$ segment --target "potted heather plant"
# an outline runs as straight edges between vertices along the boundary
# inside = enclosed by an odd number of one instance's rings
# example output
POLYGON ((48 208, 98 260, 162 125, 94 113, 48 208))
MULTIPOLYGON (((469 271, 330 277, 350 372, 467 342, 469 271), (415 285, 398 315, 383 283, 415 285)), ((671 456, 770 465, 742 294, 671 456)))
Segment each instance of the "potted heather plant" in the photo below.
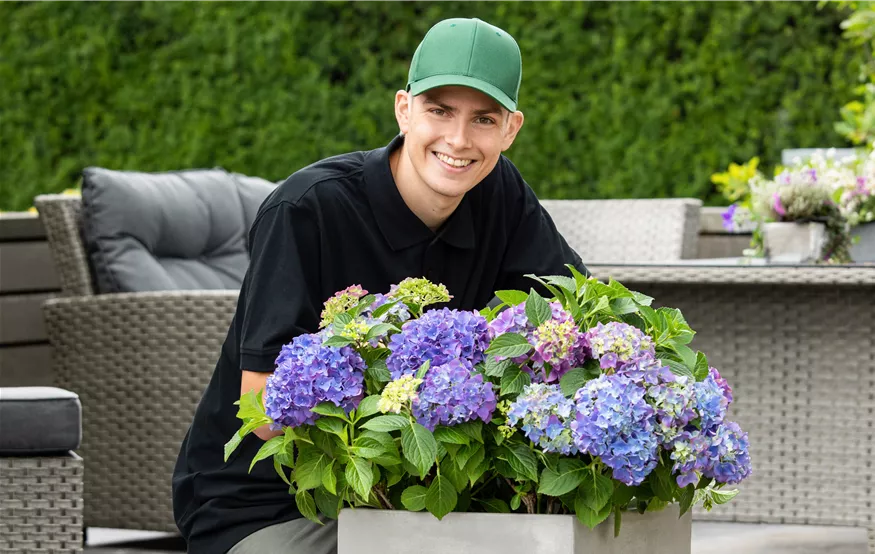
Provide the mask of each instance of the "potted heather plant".
POLYGON ((478 312, 424 308, 451 299, 445 288, 422 279, 406 279, 384 294, 370 294, 354 285, 326 301, 320 332, 299 336, 283 348, 263 395, 248 393, 239 400, 240 429, 225 446, 228 457, 248 432, 266 423, 284 433, 264 443, 251 464, 270 458, 303 515, 316 522, 339 517, 339 553, 410 553, 410 540, 417 540, 416 552, 614 552, 690 553, 691 507, 701 503, 705 509, 732 499, 738 491, 725 489, 751 474, 747 434, 725 417, 733 399, 730 387, 702 353, 688 347, 695 334, 678 310, 651 307, 652 299, 612 281, 606 284, 572 270, 573 277, 535 277, 553 296, 545 299, 535 291, 497 291, 501 305, 478 312))

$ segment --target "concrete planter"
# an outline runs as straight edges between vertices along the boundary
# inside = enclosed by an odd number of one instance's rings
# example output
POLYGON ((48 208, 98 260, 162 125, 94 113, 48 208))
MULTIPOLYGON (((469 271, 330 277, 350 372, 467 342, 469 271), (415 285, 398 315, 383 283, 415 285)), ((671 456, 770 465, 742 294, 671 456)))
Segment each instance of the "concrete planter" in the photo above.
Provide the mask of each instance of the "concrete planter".
POLYGON ((875 222, 870 222, 858 226, 851 229, 851 234, 855 241, 858 236, 859 240, 851 246, 850 251, 851 256, 854 262, 875 262, 875 222))
POLYGON ((649 554, 691 554, 691 512, 679 519, 676 505, 659 512, 642 514, 627 512, 623 514, 621 532, 616 539, 613 535, 613 516, 592 530, 579 523, 574 516, 480 513, 450 513, 441 522, 429 513, 370 509, 345 509, 340 512, 338 530, 338 554, 444 554, 448 553, 507 554, 622 554, 642 552, 649 554))
POLYGON ((820 258, 826 239, 826 224, 814 222, 805 223, 785 222, 773 222, 763 224, 763 235, 766 257, 775 262, 799 263, 812 262, 820 258))

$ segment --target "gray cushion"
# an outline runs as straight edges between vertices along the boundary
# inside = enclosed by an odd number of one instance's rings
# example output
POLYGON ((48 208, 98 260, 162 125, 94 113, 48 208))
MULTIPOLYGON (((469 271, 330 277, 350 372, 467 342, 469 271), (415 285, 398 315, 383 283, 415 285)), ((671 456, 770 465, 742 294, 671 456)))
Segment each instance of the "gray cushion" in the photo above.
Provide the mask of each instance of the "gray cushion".
POLYGON ((260 178, 231 174, 221 169, 195 170, 160 173, 147 173, 88 168, 83 171, 82 204, 83 238, 99 293, 205 289, 239 289, 248 264, 247 235, 258 207, 276 185, 260 178))
POLYGON ((7 455, 49 454, 74 450, 78 448, 81 440, 81 407, 78 395, 60 388, 48 387, 0 387, 0 454, 7 455))

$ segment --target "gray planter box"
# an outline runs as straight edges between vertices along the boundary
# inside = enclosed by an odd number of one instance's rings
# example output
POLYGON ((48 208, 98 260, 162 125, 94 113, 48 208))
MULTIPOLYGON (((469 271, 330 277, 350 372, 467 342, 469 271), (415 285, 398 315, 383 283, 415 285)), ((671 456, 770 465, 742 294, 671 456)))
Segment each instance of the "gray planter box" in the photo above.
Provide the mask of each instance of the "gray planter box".
POLYGON ((676 505, 659 512, 640 514, 633 512, 624 513, 619 537, 613 537, 613 516, 591 531, 570 515, 543 515, 476 513, 450 513, 441 522, 429 513, 370 509, 345 509, 340 512, 338 530, 338 554, 608 554, 646 553, 651 554, 691 554, 691 513, 678 518, 679 509, 676 505))
POLYGON ((859 241, 851 246, 850 251, 851 256, 854 262, 875 262, 875 222, 870 222, 858 226, 851 229, 851 234, 853 238, 859 237, 859 241))
POLYGON ((779 222, 764 223, 763 230, 763 237, 766 256, 772 262, 801 263, 812 262, 820 258, 826 239, 826 224, 813 222, 809 223, 779 222))

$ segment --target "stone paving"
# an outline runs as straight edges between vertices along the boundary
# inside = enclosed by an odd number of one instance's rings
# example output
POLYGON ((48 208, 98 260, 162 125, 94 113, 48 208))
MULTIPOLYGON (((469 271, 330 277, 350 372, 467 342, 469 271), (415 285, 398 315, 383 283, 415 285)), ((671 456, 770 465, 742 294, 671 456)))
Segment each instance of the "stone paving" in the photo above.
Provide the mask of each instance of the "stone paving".
MULTIPOLYGON (((726 523, 693 522, 692 554, 867 554, 866 531, 860 528, 726 523)), ((91 528, 89 532, 89 544, 85 550, 85 554, 176 554, 184 551, 184 544, 176 537, 161 533, 91 528)))

